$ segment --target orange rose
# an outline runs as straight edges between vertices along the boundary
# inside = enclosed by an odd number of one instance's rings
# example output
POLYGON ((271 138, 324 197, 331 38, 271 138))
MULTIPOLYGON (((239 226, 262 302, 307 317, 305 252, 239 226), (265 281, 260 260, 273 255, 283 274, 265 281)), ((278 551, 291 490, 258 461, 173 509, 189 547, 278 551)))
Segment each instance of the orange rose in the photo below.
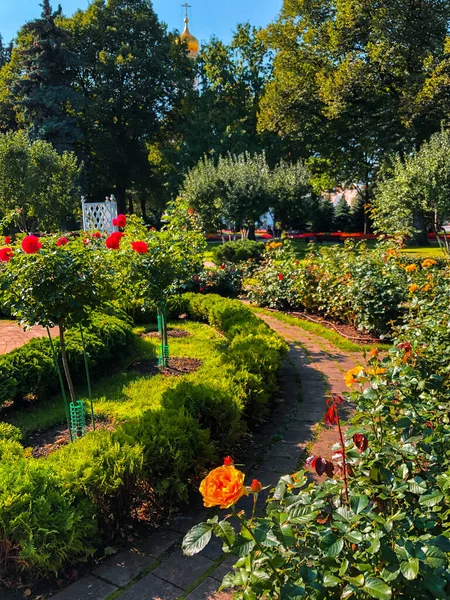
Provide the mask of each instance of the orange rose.
POLYGON ((412 272, 416 270, 417 268, 416 264, 411 264, 407 266, 403 269, 407 272, 412 272))
POLYGON ((351 369, 345 374, 344 378, 345 384, 349 387, 358 382, 359 380, 356 376, 362 371, 365 369, 361 366, 357 366, 352 369, 351 369))
POLYGON ((374 358, 378 356, 378 349, 375 347, 371 349, 369 356, 370 358, 374 358))
POLYGON ((425 259, 421 264, 422 268, 425 268, 433 266, 437 264, 435 260, 431 259, 425 259))
POLYGON ((409 292, 412 293, 416 291, 420 287, 416 284, 411 284, 409 287, 409 292))
POLYGON ((431 289, 431 285, 429 283, 425 285, 422 289, 422 291, 426 292, 430 290, 431 289))
POLYGON ((257 479, 253 479, 252 483, 250 487, 251 492, 252 492, 255 494, 261 492, 263 486, 262 485, 257 479))
POLYGON ((378 375, 386 373, 386 369, 382 368, 369 368, 367 371, 368 374, 373 375, 378 375))
POLYGON ((234 504, 244 495, 248 494, 246 487, 244 485, 244 474, 233 466, 221 466, 211 471, 203 480, 200 485, 200 492, 204 498, 204 507, 208 507, 218 506, 224 509, 228 508, 234 504))

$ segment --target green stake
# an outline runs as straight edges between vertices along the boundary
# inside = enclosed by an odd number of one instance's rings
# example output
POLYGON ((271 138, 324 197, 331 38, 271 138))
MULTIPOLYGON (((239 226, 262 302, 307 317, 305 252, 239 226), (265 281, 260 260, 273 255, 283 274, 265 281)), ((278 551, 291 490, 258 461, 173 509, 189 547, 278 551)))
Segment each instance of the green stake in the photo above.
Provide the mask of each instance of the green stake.
POLYGON ((88 389, 88 394, 90 402, 91 410, 91 419, 93 430, 95 430, 95 419, 94 415, 93 402, 91 384, 89 368, 88 364, 88 360, 86 351, 85 346, 83 331, 81 324, 79 326, 82 343, 83 349, 85 367, 88 389))
POLYGON ((58 358, 56 354, 52 338, 50 332, 49 328, 47 325, 46 327, 49 340, 54 363, 58 376, 61 388, 62 395, 64 403, 69 433, 71 442, 73 441, 72 430, 70 420, 69 408, 68 404, 63 380, 61 370, 59 366, 58 358))

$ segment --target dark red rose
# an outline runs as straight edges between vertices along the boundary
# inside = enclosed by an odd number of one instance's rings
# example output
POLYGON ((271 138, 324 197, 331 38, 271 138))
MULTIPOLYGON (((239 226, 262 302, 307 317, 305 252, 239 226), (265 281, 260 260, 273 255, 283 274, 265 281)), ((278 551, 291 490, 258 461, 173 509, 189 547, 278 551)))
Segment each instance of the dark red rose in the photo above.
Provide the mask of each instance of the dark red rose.
POLYGON ((58 247, 63 246, 69 243, 69 240, 65 237, 60 237, 57 241, 57 245, 58 247))
POLYGON ((122 214, 119 214, 117 217, 112 220, 112 222, 113 226, 121 228, 125 228, 126 224, 126 216, 122 214))
POLYGON ((284 276, 283 274, 279 274, 278 277, 279 280, 282 281, 284 277, 284 276))
POLYGON ((110 249, 118 250, 120 247, 120 243, 122 236, 123 238, 123 233, 119 232, 114 232, 106 239, 105 243, 107 248, 110 249))
POLYGON ((325 472, 331 478, 334 472, 334 467, 333 463, 320 456, 316 457, 311 455, 306 461, 306 465, 314 469, 319 476, 323 475, 325 472))
POLYGON ((225 269, 225 265, 223 263, 220 268, 223 269, 225 269))
POLYGON ((362 452, 366 450, 368 446, 368 440, 366 436, 362 434, 354 434, 353 437, 353 441, 356 447, 359 452, 362 452))
POLYGON ((97 239, 101 238, 101 233, 99 232, 94 232, 93 234, 92 232, 92 237, 97 239))
POLYGON ((37 252, 38 250, 42 248, 42 244, 37 237, 33 235, 29 235, 24 238, 22 242, 22 248, 26 254, 33 254, 37 252))
POLYGON ((338 417, 338 411, 336 406, 333 402, 332 404, 330 404, 325 414, 325 415, 324 419, 326 424, 330 425, 330 426, 338 423, 339 418, 338 417))
POLYGON ((10 247, 6 247, 1 249, 0 250, 0 261, 3 262, 9 262, 11 259, 13 255, 13 251, 10 247))
POLYGON ((146 254, 148 250, 148 246, 145 242, 141 241, 136 241, 131 243, 133 250, 139 254, 146 254))

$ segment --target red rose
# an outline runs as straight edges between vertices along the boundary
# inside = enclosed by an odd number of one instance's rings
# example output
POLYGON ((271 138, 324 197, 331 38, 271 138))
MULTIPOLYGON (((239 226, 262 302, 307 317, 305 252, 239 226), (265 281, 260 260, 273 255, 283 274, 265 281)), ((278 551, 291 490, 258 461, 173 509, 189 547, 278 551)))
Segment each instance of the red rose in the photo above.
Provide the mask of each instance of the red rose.
POLYGON ((279 274, 278 277, 279 280, 282 281, 284 277, 284 276, 283 274, 279 274))
POLYGON ((1 249, 0 250, 0 261, 3 262, 9 262, 11 259, 13 255, 13 251, 10 247, 6 247, 1 249))
POLYGON ((224 458, 224 466, 227 466, 234 465, 234 461, 231 456, 228 456, 224 458))
POLYGON ((24 238, 22 242, 22 248, 26 254, 33 254, 37 252, 38 250, 42 248, 42 244, 37 237, 33 235, 29 235, 24 238))
POLYGON ((97 239, 101 238, 101 233, 99 232, 94 232, 93 234, 92 232, 92 237, 97 239))
POLYGON ((123 237, 123 233, 119 232, 114 232, 106 239, 105 243, 107 248, 110 249, 119 250, 121 238, 123 237))
POLYGON ((194 210, 191 206, 191 208, 189 208, 189 213, 190 215, 194 214, 194 210))
POLYGON ((90 244, 90 240, 87 238, 83 238, 83 242, 85 245, 89 245, 90 244))
POLYGON ((112 220, 113 227, 114 226, 121 228, 125 228, 126 224, 126 216, 122 214, 121 214, 112 220))
POLYGON ((223 270, 224 268, 225 270, 225 266, 223 263, 220 268, 223 270))
POLYGON ((353 441, 356 447, 359 452, 362 452, 366 450, 368 446, 368 440, 366 436, 365 435, 357 433, 353 435, 353 441))
POLYGON ((253 479, 253 480, 250 487, 251 491, 255 494, 261 492, 263 486, 262 485, 257 479, 253 479))
POLYGON ((4 243, 8 245, 9 244, 11 243, 11 237, 9 236, 5 236, 4 241, 4 243))
POLYGON ((145 242, 141 241, 135 241, 137 242, 132 242, 131 245, 134 251, 135 251, 139 254, 146 254, 148 250, 148 246, 145 242))
POLYGON ((325 414, 325 423, 330 426, 338 423, 339 419, 338 416, 338 412, 335 404, 333 402, 328 408, 325 414))
POLYGON ((60 237, 57 241, 57 245, 58 247, 66 245, 69 241, 66 237, 60 237))
POLYGON ((310 467, 315 470, 318 475, 320 476, 326 473, 328 477, 332 477, 334 473, 334 467, 333 463, 320 456, 316 457, 317 456, 310 456, 306 461, 306 465, 310 467))

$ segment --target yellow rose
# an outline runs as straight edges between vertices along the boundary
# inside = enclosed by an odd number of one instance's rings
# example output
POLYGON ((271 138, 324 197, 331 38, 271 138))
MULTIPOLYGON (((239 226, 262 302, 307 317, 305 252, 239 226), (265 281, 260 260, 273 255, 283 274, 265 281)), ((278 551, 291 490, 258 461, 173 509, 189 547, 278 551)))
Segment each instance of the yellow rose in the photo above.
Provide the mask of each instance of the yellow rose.
POLYGON ((344 376, 344 380, 347 387, 353 387, 351 386, 359 381, 359 380, 357 376, 361 371, 364 371, 364 367, 360 366, 356 366, 348 371, 344 376))
POLYGON ((425 268, 433 266, 437 264, 435 260, 431 259, 425 259, 421 264, 422 268, 425 268))
POLYGON ((204 507, 208 507, 218 506, 224 509, 228 508, 234 504, 244 495, 249 494, 244 484, 245 475, 232 465, 226 466, 224 465, 213 470, 204 478, 200 485, 200 492, 204 498, 204 507))

